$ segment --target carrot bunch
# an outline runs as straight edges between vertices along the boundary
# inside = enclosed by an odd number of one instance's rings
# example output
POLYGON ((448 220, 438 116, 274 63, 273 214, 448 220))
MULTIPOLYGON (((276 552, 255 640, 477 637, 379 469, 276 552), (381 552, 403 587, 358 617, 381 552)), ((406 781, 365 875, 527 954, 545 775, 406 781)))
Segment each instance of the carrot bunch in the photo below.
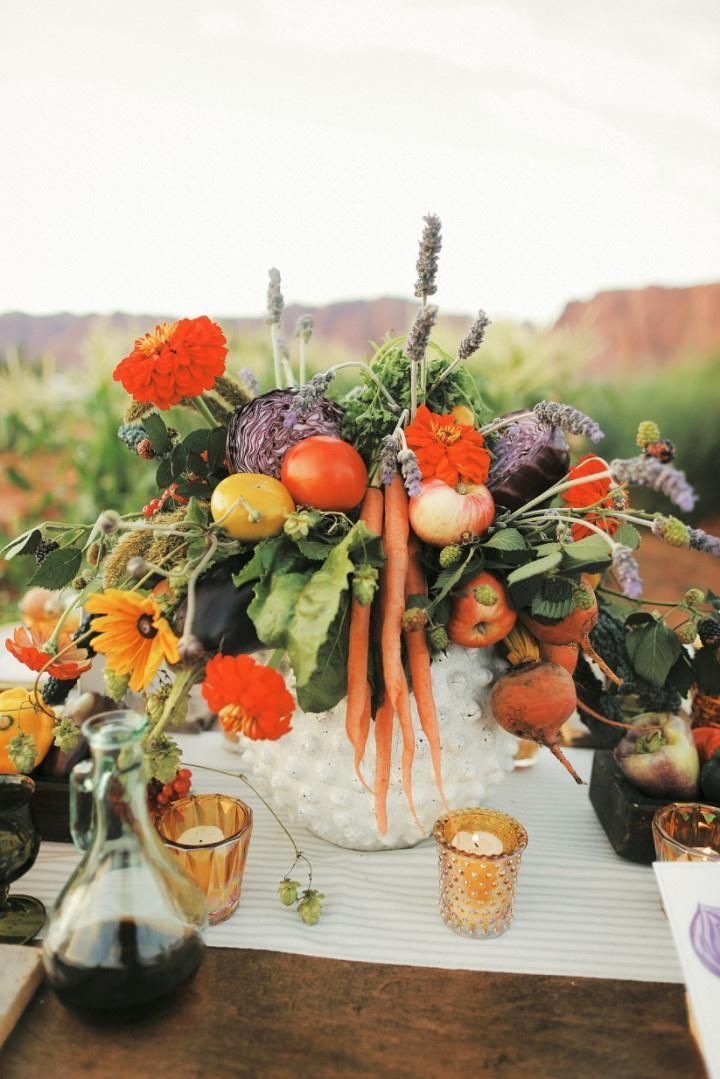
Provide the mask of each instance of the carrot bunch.
MULTIPOLYGON (((415 743, 410 704, 410 692, 403 662, 403 618, 407 595, 424 593, 426 585, 416 540, 410 538, 407 497, 401 477, 397 473, 383 495, 379 487, 368 488, 360 516, 372 530, 382 534, 386 563, 382 574, 380 594, 380 648, 383 672, 384 694, 374 716, 376 759, 374 791, 377 827, 380 834, 387 833, 387 796, 390 783, 393 732, 396 717, 399 723, 402 739, 402 774, 403 788, 418 828, 423 831, 415 809, 412 791, 412 771, 415 743)), ((348 694, 346 730, 353 747, 356 772, 364 786, 369 787, 360 770, 368 737, 371 717, 371 692, 367 674, 371 626, 371 608, 353 600, 350 624, 347 676, 348 694)), ((410 676, 421 726, 429 742, 434 773, 441 795, 442 787, 439 732, 430 676, 430 654, 424 630, 404 630, 404 636, 410 676)))

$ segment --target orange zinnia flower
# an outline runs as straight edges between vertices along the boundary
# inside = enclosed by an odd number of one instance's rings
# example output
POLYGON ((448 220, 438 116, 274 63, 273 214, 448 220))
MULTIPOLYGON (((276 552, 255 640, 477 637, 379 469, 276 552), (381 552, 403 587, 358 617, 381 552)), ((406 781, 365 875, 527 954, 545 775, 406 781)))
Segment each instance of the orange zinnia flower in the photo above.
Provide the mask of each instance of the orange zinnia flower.
POLYGON ((99 633, 92 641, 94 650, 106 655, 109 667, 116 675, 130 675, 129 687, 134 693, 147 688, 163 662, 177 663, 179 659, 177 640, 154 597, 135 592, 112 588, 92 596, 85 603, 87 612, 99 616, 92 619, 92 628, 99 633))
POLYGON ((218 654, 207 663, 202 693, 210 709, 217 714, 224 729, 231 732, 239 732, 254 740, 276 740, 289 731, 295 703, 280 674, 275 669, 260 665, 248 655, 233 656, 218 654))
POLYGON ((488 475, 490 464, 490 454, 485 447, 482 435, 469 425, 458 423, 451 414, 446 415, 432 414, 424 404, 417 409, 414 421, 406 428, 405 434, 408 446, 415 452, 424 480, 436 478, 454 487, 461 481, 469 483, 484 483, 488 475))
POLYGON ((32 670, 37 671, 46 671, 50 676, 60 680, 76 680, 91 667, 91 661, 85 649, 76 647, 63 651, 71 642, 70 636, 62 633, 57 642, 57 652, 64 652, 57 659, 53 659, 53 653, 43 649, 48 638, 34 628, 19 627, 15 629, 13 637, 6 640, 6 647, 16 659, 32 670))
POLYGON ((227 350, 226 339, 221 328, 206 316, 191 319, 182 319, 175 323, 164 323, 157 326, 154 333, 149 333, 135 341, 134 350, 117 365, 113 373, 113 380, 121 382, 126 391, 137 401, 152 403, 160 409, 168 409, 186 397, 194 397, 213 387, 216 378, 224 373, 227 350))
MULTIPOLYGON (((561 496, 564 503, 576 509, 592 506, 593 509, 584 514, 585 519, 611 536, 617 531, 621 524, 619 519, 602 513, 606 509, 625 510, 628 506, 628 500, 624 490, 617 488, 611 493, 612 482, 609 476, 596 479, 588 478, 587 483, 581 483, 564 491, 561 496)), ((593 476, 609 469, 607 461, 593 454, 586 454, 570 470, 568 475, 569 481, 593 476)), ((592 534, 592 530, 577 522, 571 526, 572 537, 577 541, 592 534)))

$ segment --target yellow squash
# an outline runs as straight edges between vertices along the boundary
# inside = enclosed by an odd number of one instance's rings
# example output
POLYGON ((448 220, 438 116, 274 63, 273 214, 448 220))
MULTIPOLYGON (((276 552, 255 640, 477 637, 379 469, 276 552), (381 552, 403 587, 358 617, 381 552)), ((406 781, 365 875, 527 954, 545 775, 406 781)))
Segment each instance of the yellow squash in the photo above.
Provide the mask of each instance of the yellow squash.
POLYGON ((55 715, 48 714, 37 707, 35 695, 26 689, 16 688, 0 692, 0 772, 13 772, 17 771, 8 754, 10 742, 19 733, 33 735, 37 749, 34 768, 40 763, 50 749, 52 742, 52 730, 55 723, 55 715))

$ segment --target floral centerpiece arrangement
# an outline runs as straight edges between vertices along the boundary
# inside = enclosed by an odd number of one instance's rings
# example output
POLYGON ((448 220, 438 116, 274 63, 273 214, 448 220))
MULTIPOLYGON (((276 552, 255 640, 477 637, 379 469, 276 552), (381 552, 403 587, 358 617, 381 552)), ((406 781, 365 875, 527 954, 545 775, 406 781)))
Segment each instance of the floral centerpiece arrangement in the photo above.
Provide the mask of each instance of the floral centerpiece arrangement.
MULTIPOLYGON (((46 521, 17 538, 2 554, 35 564, 29 585, 69 595, 53 625, 31 612, 6 646, 38 676, 33 690, 10 690, 0 696, 0 728, 5 766, 31 771, 52 740, 67 751, 79 736, 62 703, 97 654, 104 656, 108 695, 119 702, 127 692, 142 693, 151 722, 146 744, 153 797, 160 805, 186 790, 189 780, 170 730, 186 713, 189 692, 196 685, 224 729, 241 740, 278 740, 289 734, 295 714, 329 713, 341 706, 354 766, 339 782, 365 784, 379 836, 388 829, 387 798, 394 753, 413 815, 413 760, 419 736, 425 740, 438 790, 443 793, 443 745, 434 692, 434 670, 449 648, 460 649, 480 671, 480 657, 491 653, 498 660, 489 700, 495 721, 507 732, 545 745, 578 780, 558 745, 558 731, 577 708, 590 723, 633 745, 619 754, 629 774, 642 774, 659 754, 667 758, 680 736, 694 749, 680 706, 693 694, 701 719, 705 797, 718 799, 720 599, 694 588, 672 605, 643 604, 635 551, 646 528, 670 545, 720 554, 720 540, 671 516, 651 514, 631 506, 632 488, 649 486, 685 512, 693 508, 695 494, 673 462, 674 448, 652 422, 641 422, 633 455, 608 462, 588 447, 572 465, 568 442, 597 444, 603 436, 595 421, 569 405, 548 400, 504 416, 493 416, 465 362, 480 348, 489 321, 482 311, 452 356, 432 339, 441 222, 432 214, 426 218, 417 265, 418 312, 407 336, 384 341, 368 363, 341 364, 357 371, 357 385, 340 399, 331 397, 338 366, 307 379, 312 320, 298 320, 296 364, 281 333, 283 302, 279 273, 270 270, 267 320, 272 341, 276 389, 261 394, 251 374, 228 372, 226 339, 220 326, 205 316, 160 325, 138 340, 113 374, 132 398, 118 436, 144 467, 156 469, 158 496, 129 516, 107 509, 86 525, 46 521), (192 413, 199 422, 183 438, 167 419, 173 408, 192 413), (368 743, 373 742, 374 769, 365 768, 368 743)), ((697 791, 699 766, 696 752, 692 788, 697 791)))

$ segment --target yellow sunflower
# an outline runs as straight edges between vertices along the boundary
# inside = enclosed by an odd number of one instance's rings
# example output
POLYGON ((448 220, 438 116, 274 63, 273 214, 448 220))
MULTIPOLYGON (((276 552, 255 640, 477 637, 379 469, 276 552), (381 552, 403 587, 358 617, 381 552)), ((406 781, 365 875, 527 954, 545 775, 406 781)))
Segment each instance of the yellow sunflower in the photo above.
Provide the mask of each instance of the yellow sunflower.
POLYGON ((92 619, 92 628, 99 633, 91 642, 95 651, 106 655, 109 668, 118 675, 130 675, 129 688, 136 692, 148 687, 163 662, 178 663, 178 641, 154 598, 134 592, 111 588, 88 599, 85 605, 88 613, 99 616, 92 619))

